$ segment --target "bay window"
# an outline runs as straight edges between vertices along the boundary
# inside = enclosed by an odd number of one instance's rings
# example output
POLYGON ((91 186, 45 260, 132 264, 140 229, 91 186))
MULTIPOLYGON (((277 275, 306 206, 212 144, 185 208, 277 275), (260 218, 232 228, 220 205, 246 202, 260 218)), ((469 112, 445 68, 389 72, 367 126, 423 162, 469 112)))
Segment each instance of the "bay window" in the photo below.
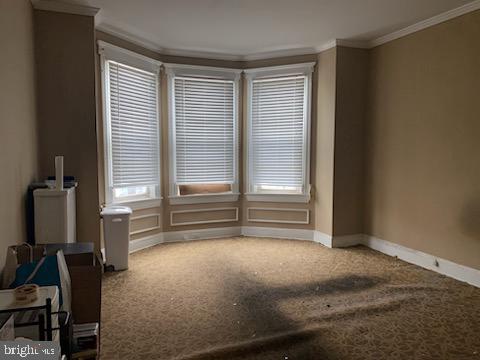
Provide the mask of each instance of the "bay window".
MULTIPOLYGON (((169 174, 168 195, 170 204, 186 204, 237 201, 239 194, 239 79, 243 70, 173 64, 163 64, 167 76, 168 106, 168 164, 169 174)), ((311 79, 314 63, 301 64, 245 70, 247 111, 246 116, 246 196, 249 201, 310 202, 310 129, 311 79)), ((106 204, 126 203, 135 208, 158 206, 160 202, 160 167, 159 76, 160 62, 101 41, 98 42, 101 58, 104 120, 105 182, 106 204)))

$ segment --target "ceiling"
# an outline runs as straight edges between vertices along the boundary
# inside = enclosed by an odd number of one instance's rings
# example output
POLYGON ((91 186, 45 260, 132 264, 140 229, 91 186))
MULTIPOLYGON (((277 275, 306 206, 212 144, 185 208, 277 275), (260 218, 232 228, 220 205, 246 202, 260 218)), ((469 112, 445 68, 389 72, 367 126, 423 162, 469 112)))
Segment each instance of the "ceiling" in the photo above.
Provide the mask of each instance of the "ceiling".
POLYGON ((339 39, 354 41, 360 43, 373 40, 431 17, 472 2, 471 0, 134 0, 62 0, 66 2, 101 8, 97 21, 97 28, 142 44, 154 50, 174 54, 229 59, 251 59, 264 57, 318 52, 334 40, 339 39))

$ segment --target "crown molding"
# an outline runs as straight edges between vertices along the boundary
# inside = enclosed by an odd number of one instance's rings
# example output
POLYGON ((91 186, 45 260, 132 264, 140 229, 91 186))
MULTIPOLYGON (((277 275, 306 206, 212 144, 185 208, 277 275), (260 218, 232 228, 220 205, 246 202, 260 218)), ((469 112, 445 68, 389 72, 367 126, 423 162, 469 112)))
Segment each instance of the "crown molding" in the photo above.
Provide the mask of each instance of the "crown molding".
POLYGON ((352 48, 367 49, 371 47, 369 41, 359 40, 353 40, 337 39, 335 43, 335 46, 348 47, 352 48))
POLYGON ((164 55, 185 57, 211 59, 229 61, 251 61, 292 56, 312 55, 327 50, 336 46, 338 40, 333 40, 320 47, 304 48, 288 49, 242 55, 227 54, 223 53, 204 51, 180 49, 171 49, 159 46, 150 41, 135 35, 129 34, 115 26, 103 23, 96 26, 96 30, 100 31, 144 48, 164 55))
POLYGON ((335 39, 315 48, 317 54, 339 46, 344 47, 366 49, 370 48, 370 45, 368 41, 356 40, 335 39))
POLYGON ((230 61, 243 61, 245 56, 239 55, 233 55, 221 53, 205 51, 198 50, 176 49, 172 49, 164 48, 162 52, 163 55, 176 56, 182 57, 199 58, 212 59, 230 61))
POLYGON ((249 54, 241 56, 241 61, 248 61, 263 60, 267 59, 287 57, 296 56, 313 55, 319 52, 314 47, 309 48, 296 48, 277 50, 264 52, 254 53, 249 54))
POLYGON ((210 71, 215 71, 229 73, 238 74, 242 73, 243 69, 239 69, 220 67, 216 67, 197 65, 182 64, 170 63, 163 63, 164 67, 168 70, 171 70, 174 74, 175 72, 180 73, 186 70, 203 71, 201 70, 210 71))
POLYGON ((337 40, 331 40, 321 45, 316 47, 315 50, 316 53, 320 53, 336 47, 337 45, 337 40))
POLYGON ((145 48, 145 49, 159 53, 163 55, 177 56, 199 58, 222 60, 231 61, 242 61, 244 57, 239 55, 234 55, 211 52, 191 50, 171 49, 159 46, 152 42, 141 37, 129 34, 118 28, 107 24, 101 24, 96 26, 96 30, 100 31, 131 43, 138 46, 145 48))
MULTIPOLYGON (((117 27, 106 24, 100 24, 95 28, 98 30, 125 40, 149 50, 160 53, 164 55, 221 60, 228 61, 250 61, 293 56, 311 55, 320 53, 339 46, 352 48, 369 49, 389 42, 468 13, 480 9, 480 0, 475 1, 432 17, 409 26, 372 40, 360 40, 334 39, 314 47, 286 49, 255 53, 245 55, 229 54, 218 52, 196 50, 180 49, 172 49, 161 47, 150 41, 134 35, 128 34, 117 27)), ((100 9, 61 3, 51 0, 31 0, 36 9, 76 13, 83 11, 82 15, 89 15, 93 16, 100 9), (63 10, 65 6, 69 11, 63 10), (73 12, 76 8, 78 12, 73 12)))
POLYGON ((148 40, 129 34, 115 27, 105 24, 101 24, 96 27, 97 30, 129 42, 135 45, 140 46, 148 50, 156 52, 162 55, 219 60, 230 61, 252 61, 294 56, 314 55, 338 46, 342 46, 358 48, 367 48, 368 43, 362 41, 340 40, 341 39, 332 40, 320 46, 309 48, 304 48, 288 49, 242 55, 236 55, 214 52, 180 49, 172 49, 161 47, 148 40))
POLYGON ((100 8, 93 7, 74 4, 59 2, 61 1, 49 0, 31 0, 32 5, 34 9, 65 13, 88 16, 95 16, 100 10, 100 8))
POLYGON ((386 35, 380 37, 369 42, 369 49, 386 43, 400 38, 425 29, 444 22, 452 19, 480 9, 480 0, 476 0, 472 2, 451 10, 445 12, 414 24, 399 30, 386 35))

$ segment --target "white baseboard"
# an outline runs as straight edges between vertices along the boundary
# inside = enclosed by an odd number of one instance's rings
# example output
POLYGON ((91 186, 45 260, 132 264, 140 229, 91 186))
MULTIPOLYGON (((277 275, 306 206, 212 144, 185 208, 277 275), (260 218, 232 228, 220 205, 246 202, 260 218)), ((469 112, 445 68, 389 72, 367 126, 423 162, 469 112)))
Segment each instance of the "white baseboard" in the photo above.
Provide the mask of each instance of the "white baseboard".
POLYGON ((237 227, 229 227, 167 232, 154 235, 131 241, 129 247, 130 253, 162 243, 239 236, 252 236, 313 241, 330 248, 343 248, 358 245, 363 245, 390 256, 395 256, 404 261, 470 284, 480 288, 480 270, 468 267, 416 250, 368 235, 357 234, 338 236, 333 236, 314 230, 284 228, 239 226, 237 227))
POLYGON ((163 233, 163 238, 164 242, 173 242, 189 240, 198 240, 218 238, 226 237, 239 236, 242 234, 240 225, 237 227, 231 227, 213 228, 193 230, 178 231, 166 232, 163 233))
POLYGON ((237 236, 241 236, 241 227, 226 227, 222 228, 215 228, 192 230, 167 232, 159 233, 149 236, 129 241, 129 253, 132 253, 141 250, 163 243, 175 242, 180 241, 199 240, 217 238, 237 236))
POLYGON ((362 234, 351 234, 353 235, 348 235, 334 236, 333 239, 333 248, 344 248, 358 245, 363 243, 364 235, 362 234))
POLYGON ((378 238, 366 235, 363 238, 362 244, 368 247, 388 255, 397 257, 402 260, 416 265, 442 274, 455 279, 468 283, 477 287, 480 287, 480 270, 468 267, 416 250, 378 238))
POLYGON ((163 233, 160 233, 148 236, 134 240, 130 241, 129 246, 129 253, 132 253, 161 243, 164 242, 163 233))
POLYGON ((287 239, 299 240, 303 240, 314 241, 314 231, 312 230, 300 229, 284 228, 262 227, 242 226, 241 230, 241 234, 244 236, 267 237, 287 239))
MULTIPOLYGON (((129 253, 134 253, 134 252, 148 248, 164 242, 163 239, 163 233, 159 233, 152 235, 129 241, 129 253)), ((105 255, 105 248, 101 248, 100 251, 102 255, 102 259, 105 260, 106 256, 105 255)))
POLYGON ((333 246, 333 239, 331 235, 318 231, 315 230, 314 233, 314 242, 320 243, 321 244, 329 248, 332 248, 333 246))
POLYGON ((330 248, 343 248, 358 245, 363 245, 390 256, 394 256, 404 261, 442 274, 455 279, 468 283, 480 288, 480 270, 464 266, 445 259, 441 258, 413 249, 372 236, 361 234, 356 234, 340 236, 334 236, 333 238, 329 235, 315 231, 315 240, 330 248))
POLYGON ((334 236, 315 230, 314 233, 314 241, 323 245, 330 248, 340 248, 349 247, 357 245, 361 243, 363 239, 363 234, 354 234, 350 235, 334 236))

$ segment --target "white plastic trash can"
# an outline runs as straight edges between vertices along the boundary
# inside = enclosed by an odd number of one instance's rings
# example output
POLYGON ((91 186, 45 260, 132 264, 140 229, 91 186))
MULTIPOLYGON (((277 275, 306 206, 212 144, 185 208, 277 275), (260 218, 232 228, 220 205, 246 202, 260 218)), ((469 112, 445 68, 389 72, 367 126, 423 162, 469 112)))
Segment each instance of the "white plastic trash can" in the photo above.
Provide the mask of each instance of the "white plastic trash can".
POLYGON ((121 206, 107 206, 100 212, 103 219, 106 265, 107 269, 113 267, 113 270, 124 270, 128 269, 130 221, 130 216, 132 211, 129 207, 121 206))

